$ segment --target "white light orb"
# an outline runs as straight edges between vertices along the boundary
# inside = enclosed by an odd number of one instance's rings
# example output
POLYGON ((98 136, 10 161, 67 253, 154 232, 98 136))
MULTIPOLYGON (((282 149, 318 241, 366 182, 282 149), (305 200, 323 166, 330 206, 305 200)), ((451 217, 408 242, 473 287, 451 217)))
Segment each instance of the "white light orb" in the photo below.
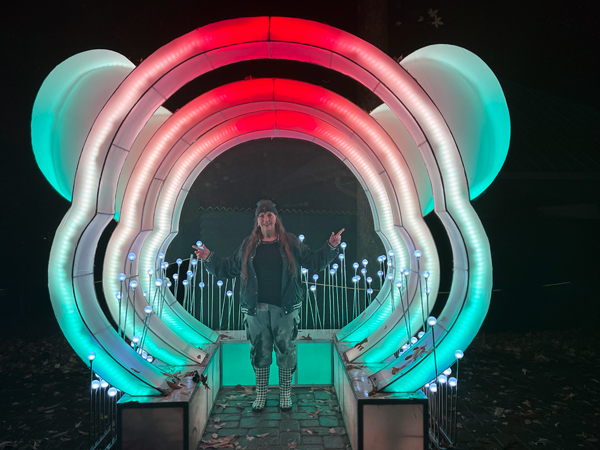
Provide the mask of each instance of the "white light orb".
POLYGON ((352 279, 353 282, 356 283, 360 281, 360 276, 354 276, 352 279))
POLYGON ((429 287, 428 287, 425 289, 425 293, 428 294, 432 293, 431 292, 431 288, 429 287))
POLYGON ((366 279, 367 283, 370 283, 368 284, 372 283, 373 280, 372 277, 367 277, 366 279))
POLYGON ((176 263, 179 267, 182 263, 184 261, 180 258, 179 257, 176 261, 176 263))
POLYGON ((174 273, 173 275, 173 279, 176 280, 178 280, 179 277, 177 273, 174 273))
POLYGON ((163 281, 161 280, 163 279, 156 279, 155 282, 155 286, 158 287, 162 286, 163 281))
POLYGON ((128 259, 131 261, 133 261, 137 258, 136 257, 135 253, 129 253, 128 255, 128 259))
POLYGON ((138 335, 134 335, 132 341, 137 344, 140 340, 140 336, 138 335))
POLYGON ((145 314, 151 314, 153 310, 152 311, 152 307, 148 305, 144 309, 145 314))
POLYGON ((316 292, 316 287, 315 285, 311 285, 310 288, 310 290, 314 292, 315 290, 316 292))
POLYGON ((168 270, 169 263, 165 261, 166 262, 161 263, 161 268, 166 270, 167 268, 168 270))
POLYGON ((115 293, 115 295, 116 299, 120 301, 122 298, 122 293, 120 292, 119 292, 115 293))
POLYGON ((345 249, 347 246, 348 245, 344 242, 343 241, 340 245, 342 249, 345 249))
POLYGON ((425 332, 421 331, 418 333, 418 338, 421 339, 425 334, 425 332))
POLYGON ((201 243, 203 242, 199 240, 196 242, 196 246, 200 248, 202 248, 203 243, 201 243))
POLYGON ((88 353, 87 357, 89 361, 93 361, 96 357, 96 353, 92 351, 88 353))
POLYGON ((447 381, 447 376, 442 374, 443 375, 439 375, 437 379, 440 384, 445 384, 447 381))
POLYGON ((374 289, 369 288, 368 290, 367 288, 367 293, 368 295, 372 295, 374 291, 372 290, 374 289))
POLYGON ((449 386, 454 387, 458 386, 457 385, 457 379, 454 377, 450 377, 448 380, 448 382, 449 386))
POLYGON ((193 267, 197 266, 198 260, 196 259, 192 259, 191 262, 192 267, 193 267))
POLYGON ((390 272, 387 276, 387 277, 389 280, 393 280, 394 279, 394 275, 391 273, 390 272))
POLYGON ((191 277, 193 276, 193 272, 190 270, 189 269, 186 273, 187 277, 191 277))
POLYGON ((452 369, 451 368, 447 368, 443 373, 444 375, 448 376, 452 373, 452 369))
POLYGON ((305 238, 306 237, 302 234, 301 233, 298 237, 298 239, 301 241, 299 242, 303 242, 305 238))
POLYGON ((344 260, 345 256, 342 252, 341 254, 338 255, 340 256, 338 256, 340 260, 344 260))
POLYGON ((406 269, 403 270, 403 275, 405 276, 409 276, 410 274, 410 270, 406 269))
POLYGON ((411 343, 411 345, 413 345, 418 341, 417 337, 412 336, 410 341, 411 343))
POLYGON ((332 266, 334 270, 338 270, 339 269, 339 265, 336 263, 335 262, 332 266))
POLYGON ((164 259, 164 253, 158 253, 157 258, 160 260, 164 259))
POLYGON ((147 358, 147 361, 151 363, 152 363, 154 359, 153 356, 149 355, 147 358))
POLYGON ((409 349, 410 348, 409 344, 405 344, 402 346, 402 350, 405 351, 409 349))
POLYGON ((393 265, 392 261, 391 260, 387 262, 387 266, 390 267, 394 266, 393 265))
POLYGON ((330 269, 329 273, 330 273, 331 276, 334 276, 336 274, 336 270, 334 269, 330 269))
POLYGON ((459 350, 456 350, 455 353, 455 358, 460 360, 461 359, 465 356, 464 355, 463 351, 459 350))
POLYGON ((366 266, 368 265, 368 261, 367 259, 363 259, 362 262, 363 266, 367 267, 366 266))
POLYGON ((217 282, 217 286, 220 287, 222 287, 223 283, 223 282, 222 280, 218 280, 217 282))
POLYGON ((184 285, 182 286, 187 286, 189 284, 188 280, 183 280, 182 284, 184 285))
POLYGON ((378 276, 381 277, 383 276, 384 272, 381 270, 380 269, 377 273, 378 276))
POLYGON ((141 354, 142 358, 146 359, 148 355, 146 351, 142 351, 141 354))
POLYGON ((383 263, 384 259, 383 260, 383 256, 379 256, 377 259, 379 263, 383 263))
POLYGON ((172 285, 171 281, 167 280, 167 287, 169 287, 169 289, 172 285))
POLYGON ((231 297, 233 294, 234 293, 230 290, 229 289, 226 293, 227 296, 231 297))
POLYGON ((147 295, 147 291, 145 290, 143 290, 142 293, 145 298, 147 295))
POLYGON ((437 384, 435 383, 430 383, 430 384, 429 388, 432 393, 436 393, 438 389, 437 388, 437 384))
POLYGON ((91 385, 92 389, 96 390, 96 389, 100 388, 100 382, 97 380, 93 380, 91 383, 91 385))
POLYGON ((205 287, 205 283, 204 282, 200 282, 199 285, 200 288, 204 288, 205 287))
POLYGON ((117 389, 113 387, 111 387, 108 391, 109 398, 110 397, 115 397, 117 394, 117 389))
POLYGON ((313 274, 312 278, 314 278, 312 279, 316 281, 315 282, 318 280, 319 276, 318 274, 313 274))
POLYGON ((432 327, 436 325, 437 321, 436 317, 430 316, 427 320, 428 325, 432 327))
POLYGON ((430 272, 426 271, 425 270, 422 274, 422 275, 424 279, 428 279, 430 276, 430 272))
POLYGON ((414 256, 418 259, 422 256, 422 252, 419 250, 415 250, 414 252, 414 256))
POLYGON ((108 382, 104 381, 106 380, 101 380, 100 384, 103 389, 105 389, 109 386, 108 382))
POLYGON ((147 272, 148 276, 152 276, 154 272, 153 271, 152 269, 148 269, 147 272))
POLYGON ((119 273, 117 279, 118 277, 118 280, 122 282, 126 279, 126 275, 123 273, 119 273))
POLYGON ((395 256, 394 255, 394 251, 392 250, 391 250, 388 252, 388 256, 391 257, 395 256))
POLYGON ((395 286, 399 289, 400 289, 404 286, 403 285, 401 281, 397 281, 395 284, 395 286))
POLYGON ((353 267, 354 269, 358 269, 359 265, 356 261, 354 264, 353 262, 353 267))
POLYGON ((138 282, 135 280, 131 280, 129 284, 129 285, 132 289, 136 289, 138 286, 138 282))
POLYGON ((368 271, 364 268, 362 269, 361 270, 361 274, 363 274, 363 277, 367 272, 368 271))
POLYGON ((308 269, 306 268, 302 268, 302 274, 306 275, 308 273, 308 269))

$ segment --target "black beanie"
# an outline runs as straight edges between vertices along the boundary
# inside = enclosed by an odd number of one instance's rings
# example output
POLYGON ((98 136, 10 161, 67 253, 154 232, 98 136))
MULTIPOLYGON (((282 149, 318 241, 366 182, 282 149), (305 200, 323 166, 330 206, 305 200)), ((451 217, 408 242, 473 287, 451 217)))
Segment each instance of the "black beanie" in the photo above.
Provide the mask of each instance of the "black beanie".
POLYGON ((274 213, 278 217, 278 213, 274 203, 272 201, 268 200, 261 200, 257 203, 257 207, 255 213, 255 221, 258 217, 258 216, 261 212, 265 212, 269 211, 274 213))

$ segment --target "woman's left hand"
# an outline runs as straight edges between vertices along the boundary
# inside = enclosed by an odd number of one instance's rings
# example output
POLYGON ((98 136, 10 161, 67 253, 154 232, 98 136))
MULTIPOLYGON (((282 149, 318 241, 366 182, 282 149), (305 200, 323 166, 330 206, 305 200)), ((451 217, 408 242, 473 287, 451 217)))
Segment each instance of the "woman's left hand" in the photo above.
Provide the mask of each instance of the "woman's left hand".
POLYGON ((329 239, 329 243, 331 246, 336 247, 341 243, 341 235, 345 230, 345 228, 343 228, 336 234, 335 235, 332 231, 330 238, 329 239))

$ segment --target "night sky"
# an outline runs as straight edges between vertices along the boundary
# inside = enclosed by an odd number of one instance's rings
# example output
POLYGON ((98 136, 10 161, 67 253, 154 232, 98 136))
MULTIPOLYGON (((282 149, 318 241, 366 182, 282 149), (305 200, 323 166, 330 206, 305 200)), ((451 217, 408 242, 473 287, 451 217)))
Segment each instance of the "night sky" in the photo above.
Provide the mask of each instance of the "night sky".
MULTIPOLYGON (((46 288, 46 266, 54 232, 70 205, 47 182, 35 164, 30 137, 31 110, 40 85, 54 67, 76 53, 92 49, 109 49, 123 54, 135 64, 166 43, 194 29, 223 19, 265 15, 298 17, 322 22, 356 34, 358 17, 356 1, 303 1, 299 2, 249 1, 212 2, 175 0, 170 2, 108 1, 12 2, 1 7, 3 104, 1 143, 7 163, 2 164, 2 205, 1 226, 4 250, 0 269, 0 302, 12 305, 0 328, 9 321, 17 323, 35 314, 52 315, 46 288)), ((388 54, 394 57, 406 56, 427 44, 446 43, 464 47, 481 57, 495 73, 505 89, 514 129, 510 152, 517 162, 553 143, 544 141, 551 130, 561 139, 583 143, 567 150, 577 156, 583 147, 598 154, 600 140, 594 122, 599 116, 595 44, 597 40, 595 2, 487 1, 390 1, 388 12, 389 39, 388 54), (543 118, 525 99, 556 105, 552 118, 543 118), (435 9, 443 24, 435 28, 427 11, 435 9), (581 127, 572 117, 593 121, 591 127, 581 127), (571 110, 564 121, 560 110, 571 110)), ((475 205, 500 256, 495 262, 495 272, 505 291, 514 279, 514 293, 492 306, 491 312, 501 319, 491 329, 501 330, 514 315, 521 299, 517 294, 530 284, 532 274, 553 274, 545 279, 542 275, 533 283, 572 281, 575 288, 535 300, 531 312, 549 316, 543 326, 554 327, 577 326, 579 318, 564 322, 560 314, 569 308, 560 304, 574 299, 598 318, 598 294, 584 294, 594 283, 583 276, 576 283, 577 271, 598 272, 596 234, 597 216, 546 225, 554 219, 527 214, 531 208, 578 204, 598 206, 598 159, 589 163, 588 175, 577 178, 582 170, 559 167, 556 172, 574 172, 576 181, 553 187, 565 198, 549 199, 553 193, 534 180, 520 180, 528 186, 500 180, 475 205), (583 201, 572 199, 580 190, 583 201), (519 231, 521 217, 528 223, 519 231)), ((239 64, 190 84, 164 106, 173 111, 198 95, 226 81, 240 80, 247 76, 288 76, 318 84, 355 100, 354 84, 327 70, 288 63, 254 62, 239 64)), ((256 199, 250 191, 247 206, 251 207, 256 199)), ((531 326, 532 320, 525 320, 522 327, 531 326)), ((541 296, 537 290, 526 295, 541 296)))

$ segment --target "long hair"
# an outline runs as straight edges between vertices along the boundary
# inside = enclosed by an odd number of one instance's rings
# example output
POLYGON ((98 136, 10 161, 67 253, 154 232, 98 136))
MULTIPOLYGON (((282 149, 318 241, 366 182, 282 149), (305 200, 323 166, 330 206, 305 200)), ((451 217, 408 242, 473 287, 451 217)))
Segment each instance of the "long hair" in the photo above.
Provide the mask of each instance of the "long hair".
MULTIPOLYGON (((279 217, 278 216, 275 225, 275 233, 287 256, 288 260, 288 270, 293 277, 296 276, 295 269, 295 261, 290 248, 286 232, 279 217)), ((248 268, 247 266, 249 253, 256 245, 260 240, 262 236, 262 232, 258 224, 258 220, 256 220, 254 224, 254 228, 252 233, 249 238, 245 248, 242 263, 241 275, 243 284, 246 284, 248 268)))

